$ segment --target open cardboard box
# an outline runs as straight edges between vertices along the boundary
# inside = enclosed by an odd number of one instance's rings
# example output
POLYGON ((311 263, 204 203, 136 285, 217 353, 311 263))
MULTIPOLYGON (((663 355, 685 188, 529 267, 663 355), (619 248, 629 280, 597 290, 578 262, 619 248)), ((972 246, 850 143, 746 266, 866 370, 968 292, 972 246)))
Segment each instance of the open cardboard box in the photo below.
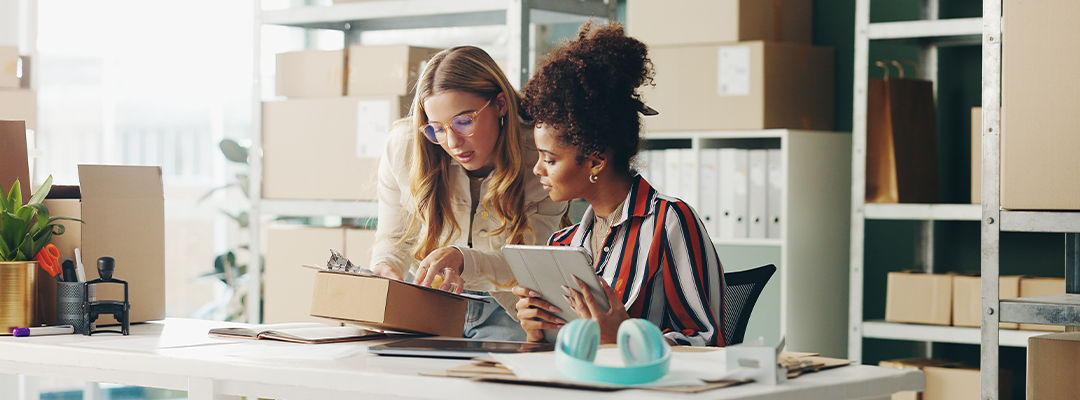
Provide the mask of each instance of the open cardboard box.
MULTIPOLYGON (((142 322, 165 318, 163 190, 160 167, 79 165, 80 186, 54 186, 45 202, 51 215, 82 219, 83 223, 68 221, 59 221, 65 228, 65 234, 53 237, 53 242, 64 256, 75 259, 74 249, 79 247, 88 280, 97 279, 96 259, 109 255, 116 260, 115 278, 129 282, 130 322, 142 322)), ((0 183, 6 190, 17 177, 20 181, 25 199, 31 194, 25 127, 23 121, 0 121, 0 183)), ((42 324, 56 323, 56 281, 39 269, 37 292, 36 321, 42 324)), ((123 299, 122 286, 105 284, 97 288, 98 299, 123 299)), ((109 316, 102 316, 97 321, 100 326, 117 322, 109 316)))
POLYGON ((471 298, 441 290, 424 287, 384 277, 333 271, 317 271, 315 279, 314 297, 311 308, 311 316, 334 319, 382 330, 424 333, 452 337, 461 337, 465 318, 466 304, 471 298))

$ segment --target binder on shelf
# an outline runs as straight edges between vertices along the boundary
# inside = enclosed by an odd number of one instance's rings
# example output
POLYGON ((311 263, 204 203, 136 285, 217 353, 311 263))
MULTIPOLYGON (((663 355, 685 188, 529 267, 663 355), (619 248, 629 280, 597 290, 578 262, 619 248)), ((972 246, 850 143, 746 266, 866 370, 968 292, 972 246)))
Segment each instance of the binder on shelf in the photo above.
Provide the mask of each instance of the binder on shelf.
POLYGON ((719 237, 723 239, 746 238, 748 233, 748 225, 746 219, 747 213, 748 179, 747 175, 748 165, 748 151, 744 149, 721 149, 720 154, 719 172, 722 185, 720 189, 720 206, 722 211, 719 237))
POLYGON ((778 239, 782 237, 781 233, 782 221, 782 192, 784 189, 783 162, 781 149, 769 149, 767 156, 767 170, 766 183, 767 187, 766 228, 766 237, 772 239, 778 239))
POLYGON ((667 194, 665 181, 666 173, 665 163, 664 150, 647 150, 650 168, 649 166, 650 173, 648 181, 656 191, 667 194))
POLYGON ((682 155, 682 149, 663 149, 665 159, 664 166, 665 179, 664 177, 665 190, 663 193, 667 195, 682 198, 681 178, 679 175, 681 171, 681 165, 680 158, 682 155))
POLYGON ((648 151, 642 150, 635 156, 632 162, 631 167, 632 169, 636 170, 639 175, 646 180, 651 182, 650 168, 649 161, 649 156, 648 151))
POLYGON ((681 149, 680 154, 680 169, 679 173, 681 194, 680 197, 683 201, 696 208, 700 201, 698 196, 699 190, 697 178, 698 174, 698 166, 697 149, 681 149))
POLYGON ((694 205, 704 224, 707 232, 714 238, 719 238, 719 216, 720 210, 718 197, 719 193, 720 177, 718 171, 720 149, 702 149, 700 153, 699 166, 700 164, 698 191, 699 203, 694 205))
POLYGON ((733 215, 734 199, 733 182, 734 160, 734 149, 726 148, 718 150, 717 165, 718 165, 717 210, 718 220, 717 224, 718 228, 717 239, 731 239, 734 235, 734 222, 733 215))
POLYGON ((747 207, 748 232, 747 237, 757 239, 766 238, 767 191, 766 187, 767 159, 767 149, 748 150, 749 168, 747 207))

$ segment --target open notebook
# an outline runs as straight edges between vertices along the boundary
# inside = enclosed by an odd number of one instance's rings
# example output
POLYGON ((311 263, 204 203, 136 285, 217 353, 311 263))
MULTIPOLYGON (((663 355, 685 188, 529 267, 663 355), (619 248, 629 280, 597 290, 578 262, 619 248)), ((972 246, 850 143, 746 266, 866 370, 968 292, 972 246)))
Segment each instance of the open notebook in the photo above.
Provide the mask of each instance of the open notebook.
POLYGON ((208 334, 212 336, 231 338, 255 339, 268 339, 311 344, 368 340, 385 337, 385 334, 353 326, 332 326, 320 323, 297 323, 266 324, 247 327, 228 327, 211 329, 208 334))

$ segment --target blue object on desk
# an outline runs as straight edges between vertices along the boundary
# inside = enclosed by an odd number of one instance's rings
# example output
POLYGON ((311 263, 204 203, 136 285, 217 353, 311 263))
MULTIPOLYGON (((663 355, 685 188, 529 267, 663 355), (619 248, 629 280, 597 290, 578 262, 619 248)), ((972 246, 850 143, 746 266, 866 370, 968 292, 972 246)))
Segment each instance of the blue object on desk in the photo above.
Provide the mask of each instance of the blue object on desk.
POLYGON ((594 362, 600 343, 600 330, 597 322, 591 319, 576 319, 562 327, 558 334, 555 353, 557 369, 567 376, 588 381, 625 385, 633 385, 653 382, 666 375, 670 367, 671 349, 658 328, 649 321, 642 319, 629 319, 621 323, 616 337, 626 367, 597 366, 594 362))

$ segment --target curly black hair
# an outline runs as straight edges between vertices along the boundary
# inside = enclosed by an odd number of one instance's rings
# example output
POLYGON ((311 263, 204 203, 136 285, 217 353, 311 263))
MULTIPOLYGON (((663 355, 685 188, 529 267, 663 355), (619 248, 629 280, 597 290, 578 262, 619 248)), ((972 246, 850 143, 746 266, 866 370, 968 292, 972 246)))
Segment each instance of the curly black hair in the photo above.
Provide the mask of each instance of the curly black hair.
POLYGON ((589 20, 579 30, 577 39, 562 43, 549 53, 523 91, 523 108, 535 123, 550 125, 563 133, 560 141, 578 148, 578 163, 582 162, 586 156, 601 154, 610 149, 614 156, 609 165, 630 174, 630 160, 638 151, 640 143, 640 112, 644 106, 636 89, 645 84, 653 84, 653 68, 644 43, 625 35, 623 27, 618 22, 595 27, 589 20))

